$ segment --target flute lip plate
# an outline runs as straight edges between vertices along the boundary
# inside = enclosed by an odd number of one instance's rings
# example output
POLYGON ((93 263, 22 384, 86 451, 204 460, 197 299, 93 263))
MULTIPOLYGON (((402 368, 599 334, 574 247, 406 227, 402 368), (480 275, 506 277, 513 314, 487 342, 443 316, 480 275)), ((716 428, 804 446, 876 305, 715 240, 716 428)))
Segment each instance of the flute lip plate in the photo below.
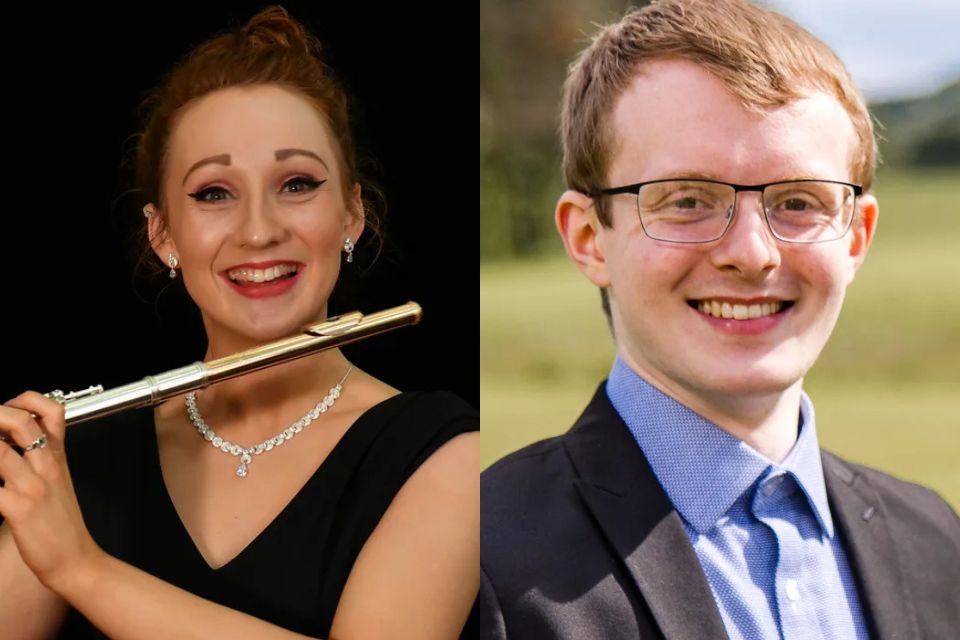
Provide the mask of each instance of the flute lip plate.
POLYGON ((360 311, 355 311, 330 318, 323 322, 307 327, 304 331, 312 335, 323 336, 330 336, 339 334, 358 324, 363 319, 363 315, 360 311))

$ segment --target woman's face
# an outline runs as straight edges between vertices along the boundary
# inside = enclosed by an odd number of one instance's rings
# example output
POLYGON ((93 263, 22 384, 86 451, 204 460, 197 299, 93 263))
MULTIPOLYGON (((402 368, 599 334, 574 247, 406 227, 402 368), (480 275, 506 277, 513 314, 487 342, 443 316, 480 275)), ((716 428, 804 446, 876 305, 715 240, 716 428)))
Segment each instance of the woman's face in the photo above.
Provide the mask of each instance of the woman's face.
POLYGON ((338 276, 344 242, 348 237, 355 243, 363 228, 359 184, 346 194, 343 189, 342 166, 325 122, 306 99, 291 90, 271 85, 228 88, 209 94, 184 108, 173 124, 163 187, 169 224, 165 239, 160 236, 159 215, 150 219, 150 234, 157 254, 165 264, 171 252, 179 259, 184 284, 201 311, 212 354, 218 355, 291 334, 326 317, 328 300, 338 276))

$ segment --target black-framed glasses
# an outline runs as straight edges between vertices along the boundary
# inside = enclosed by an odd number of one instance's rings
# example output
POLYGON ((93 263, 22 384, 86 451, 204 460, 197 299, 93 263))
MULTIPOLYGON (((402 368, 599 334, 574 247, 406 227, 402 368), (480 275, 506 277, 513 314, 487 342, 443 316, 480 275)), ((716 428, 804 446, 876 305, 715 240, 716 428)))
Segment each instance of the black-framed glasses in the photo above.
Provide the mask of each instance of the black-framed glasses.
POLYGON ((738 193, 745 191, 760 191, 763 215, 773 236, 782 241, 794 243, 814 243, 831 241, 843 237, 850 228, 856 212, 856 198, 864 193, 860 185, 828 180, 792 180, 754 185, 742 185, 711 180, 678 178, 656 180, 607 189, 589 195, 593 197, 627 194, 636 194, 639 218, 644 232, 655 240, 680 243, 708 243, 722 238, 730 227, 735 216, 738 193))

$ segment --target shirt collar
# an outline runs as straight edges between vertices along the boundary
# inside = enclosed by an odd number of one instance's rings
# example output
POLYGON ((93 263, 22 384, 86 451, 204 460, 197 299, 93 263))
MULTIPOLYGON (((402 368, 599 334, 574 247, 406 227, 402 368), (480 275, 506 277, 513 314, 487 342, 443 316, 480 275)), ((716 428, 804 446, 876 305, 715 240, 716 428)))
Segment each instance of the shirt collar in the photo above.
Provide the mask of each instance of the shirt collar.
POLYGON ((648 460, 655 475, 679 514, 700 534, 710 530, 742 494, 763 476, 781 472, 792 475, 812 509, 823 531, 832 538, 834 531, 826 494, 812 404, 805 393, 801 393, 799 421, 800 431, 797 441, 785 460, 779 466, 710 421, 649 384, 617 357, 606 384, 606 392, 613 406, 624 421, 648 460))

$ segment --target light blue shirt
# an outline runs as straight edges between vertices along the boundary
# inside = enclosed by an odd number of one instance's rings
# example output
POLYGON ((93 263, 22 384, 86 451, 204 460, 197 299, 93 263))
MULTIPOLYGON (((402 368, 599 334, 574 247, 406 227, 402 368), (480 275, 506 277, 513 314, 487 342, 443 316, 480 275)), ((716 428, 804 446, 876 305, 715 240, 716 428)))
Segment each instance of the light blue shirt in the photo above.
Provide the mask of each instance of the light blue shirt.
POLYGON ((605 390, 651 465, 653 471, 681 518, 710 586, 730 639, 753 640, 771 638, 798 639, 865 639, 868 635, 852 572, 832 520, 827 499, 812 405, 805 393, 801 395, 798 439, 784 462, 774 463, 740 440, 647 383, 617 357, 605 390))

